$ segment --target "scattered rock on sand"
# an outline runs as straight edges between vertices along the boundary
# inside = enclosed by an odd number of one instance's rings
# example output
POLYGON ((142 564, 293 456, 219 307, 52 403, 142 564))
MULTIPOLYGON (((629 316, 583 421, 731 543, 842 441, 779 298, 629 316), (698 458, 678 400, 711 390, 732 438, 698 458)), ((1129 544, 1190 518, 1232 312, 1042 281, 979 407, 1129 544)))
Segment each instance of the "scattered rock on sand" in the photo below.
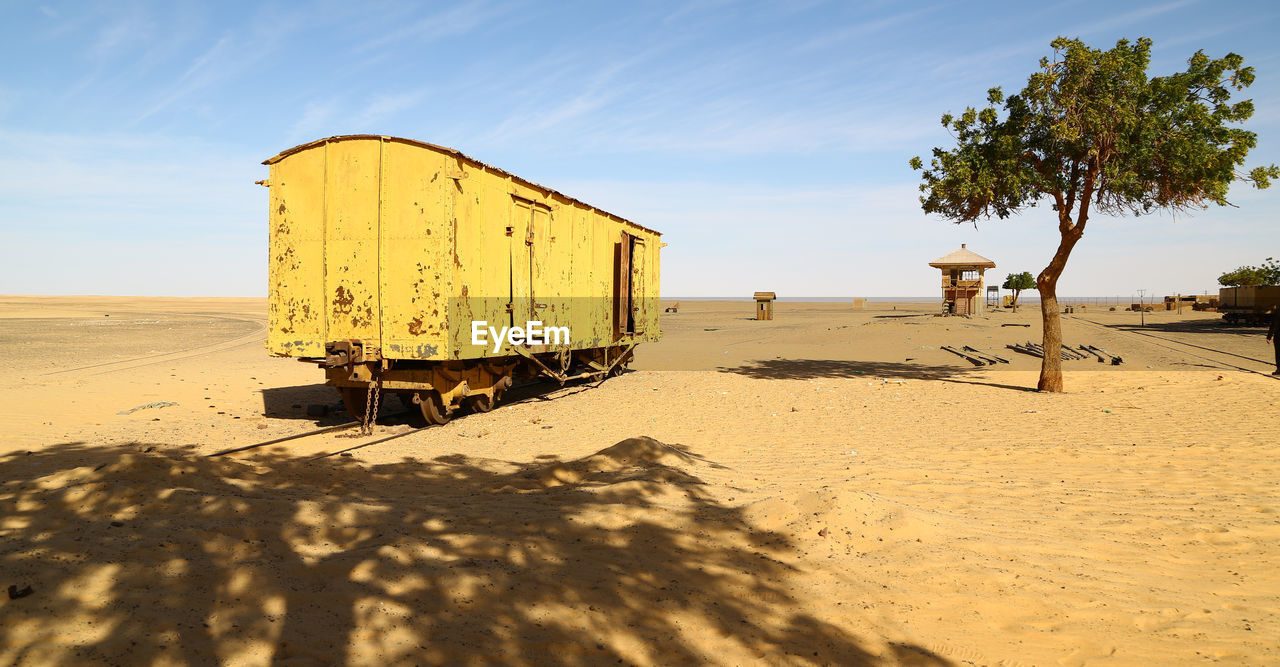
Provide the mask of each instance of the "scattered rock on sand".
POLYGON ((127 415, 141 410, 148 409, 169 407, 178 405, 178 403, 170 401, 159 401, 137 406, 130 409, 118 412, 119 415, 127 415))

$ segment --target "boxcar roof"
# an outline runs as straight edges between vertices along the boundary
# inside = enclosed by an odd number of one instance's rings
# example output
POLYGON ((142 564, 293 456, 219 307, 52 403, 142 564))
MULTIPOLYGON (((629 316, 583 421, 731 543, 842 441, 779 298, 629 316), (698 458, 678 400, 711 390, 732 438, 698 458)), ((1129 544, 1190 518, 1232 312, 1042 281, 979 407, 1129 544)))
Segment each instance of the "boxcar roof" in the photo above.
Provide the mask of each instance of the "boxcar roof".
POLYGON ((381 135, 358 134, 356 135, 338 135, 320 139, 295 146, 263 161, 263 165, 271 165, 293 154, 331 142, 358 139, 375 139, 400 142, 449 154, 479 167, 510 178, 524 185, 540 191, 547 195, 554 195, 589 208, 624 223, 659 236, 661 233, 564 194, 470 157, 457 150, 425 142, 404 138, 381 135))

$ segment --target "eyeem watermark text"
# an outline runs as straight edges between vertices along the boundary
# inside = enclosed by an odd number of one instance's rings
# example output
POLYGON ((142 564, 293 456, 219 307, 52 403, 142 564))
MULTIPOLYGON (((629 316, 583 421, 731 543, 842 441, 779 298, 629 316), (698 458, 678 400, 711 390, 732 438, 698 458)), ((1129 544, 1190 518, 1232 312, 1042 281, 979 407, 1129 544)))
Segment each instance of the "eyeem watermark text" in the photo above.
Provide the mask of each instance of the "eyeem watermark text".
POLYGON ((570 333, 568 327, 543 326, 542 321, 527 321, 525 327, 511 327, 503 326, 499 329, 489 326, 487 321, 471 321, 471 341, 473 345, 486 346, 492 341, 494 354, 498 353, 504 341, 512 346, 527 345, 532 346, 570 344, 570 333))

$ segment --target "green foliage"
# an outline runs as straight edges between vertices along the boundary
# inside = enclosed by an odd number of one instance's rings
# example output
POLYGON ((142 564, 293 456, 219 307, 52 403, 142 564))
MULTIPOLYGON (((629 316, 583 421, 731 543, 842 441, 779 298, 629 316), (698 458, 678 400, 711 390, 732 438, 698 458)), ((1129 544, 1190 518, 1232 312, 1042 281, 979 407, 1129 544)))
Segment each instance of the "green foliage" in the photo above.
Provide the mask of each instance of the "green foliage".
POLYGON ((1036 287, 1035 279, 1029 271, 1015 274, 1008 274, 1006 279, 1001 288, 1018 292, 1022 290, 1031 289, 1036 287))
MULTIPOLYGON (((922 170, 921 203, 925 213, 936 213, 956 223, 994 217, 1005 218, 1048 199, 1056 216, 1061 239, 1054 255, 1035 280, 1041 295, 1044 347, 1053 351, 1062 343, 1056 296, 1056 284, 1093 210, 1107 214, 1177 212, 1207 208, 1210 203, 1226 206, 1229 185, 1238 179, 1263 189, 1280 176, 1280 167, 1270 165, 1242 171, 1247 154, 1258 142, 1255 134, 1239 127, 1255 111, 1250 100, 1231 103, 1231 95, 1252 85, 1255 72, 1234 52, 1216 60, 1198 51, 1187 60, 1187 70, 1160 77, 1148 78, 1151 39, 1121 40, 1110 50, 1092 49, 1079 40, 1060 37, 1052 41, 1053 58, 1044 58, 1021 92, 1006 97, 998 87, 988 90, 986 107, 941 116, 942 123, 955 140, 954 148, 934 148, 928 167, 918 156, 909 160, 913 169, 922 170)), ((1062 391, 1061 359, 1052 354, 1044 356, 1037 388, 1042 391, 1062 391)))
POLYGON ((1273 286, 1280 285, 1280 263, 1269 256, 1260 266, 1243 266, 1221 275, 1217 281, 1222 285, 1228 287, 1260 285, 1273 286))
POLYGON ((1013 291, 1013 297, 1012 304, 1014 312, 1017 312, 1018 300, 1021 291, 1028 289, 1032 289, 1036 287, 1036 280, 1029 271, 1015 274, 1008 274, 1002 287, 1013 291))
POLYGON ((958 223, 995 215, 1000 219, 1050 198, 1064 235, 1085 222, 1091 208, 1109 214, 1202 209, 1212 204, 1226 205, 1229 184, 1238 179, 1263 189, 1280 176, 1280 168, 1273 165, 1240 171, 1248 152, 1256 145, 1256 135, 1237 126, 1255 111, 1250 100, 1231 103, 1232 91, 1242 91, 1254 82, 1254 71, 1235 53, 1214 60, 1199 50, 1189 59, 1186 71, 1148 79, 1151 39, 1120 40, 1112 50, 1092 49, 1079 40, 1060 37, 1053 40, 1054 58, 1044 58, 1021 92, 1006 98, 998 87, 988 90, 988 107, 943 115, 941 121, 957 142, 952 149, 935 148, 927 169, 919 156, 910 160, 912 168, 922 170, 922 208, 958 223), (1003 115, 996 109, 1003 101, 1003 115))

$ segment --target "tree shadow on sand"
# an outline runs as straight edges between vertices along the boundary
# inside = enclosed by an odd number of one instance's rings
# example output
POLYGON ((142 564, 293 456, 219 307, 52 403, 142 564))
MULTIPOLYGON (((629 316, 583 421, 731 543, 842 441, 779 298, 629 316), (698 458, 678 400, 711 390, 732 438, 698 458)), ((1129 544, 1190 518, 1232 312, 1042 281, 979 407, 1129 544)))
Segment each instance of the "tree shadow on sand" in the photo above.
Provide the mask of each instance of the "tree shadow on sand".
POLYGON ((1021 391, 1036 391, 1034 387, 998 383, 966 376, 976 370, 999 370, 998 366, 965 367, 870 361, 796 359, 755 360, 741 366, 719 368, 721 372, 735 373, 758 379, 800 379, 878 377, 889 379, 933 380, 947 382, 978 385, 1021 391))
POLYGON ((372 465, 341 457, 312 461, 275 452, 244 459, 199 457, 193 451, 152 446, 103 447, 71 442, 0 457, 6 479, 0 487, 0 569, 9 583, 34 587, 30 596, 0 602, 0 663, 266 663, 270 662, 595 664, 612 663, 686 664, 737 660, 809 664, 946 663, 923 649, 895 644, 872 650, 839 627, 811 615, 785 584, 793 569, 779 558, 795 545, 784 535, 751 527, 739 508, 718 502, 694 473, 703 462, 685 448, 634 437, 583 459, 519 464, 461 456, 372 465))

